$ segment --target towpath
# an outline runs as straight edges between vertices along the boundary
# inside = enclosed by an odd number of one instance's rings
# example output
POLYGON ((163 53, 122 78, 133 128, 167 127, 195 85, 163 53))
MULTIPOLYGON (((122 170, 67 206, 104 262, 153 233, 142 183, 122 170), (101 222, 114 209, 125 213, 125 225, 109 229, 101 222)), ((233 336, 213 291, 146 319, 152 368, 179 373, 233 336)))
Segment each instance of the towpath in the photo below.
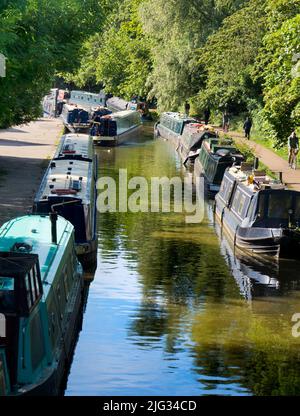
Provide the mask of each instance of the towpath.
POLYGON ((0 226, 7 220, 16 216, 25 214, 29 212, 32 205, 33 198, 39 186, 43 174, 47 165, 47 159, 51 158, 55 149, 55 145, 63 126, 59 120, 47 119, 40 119, 27 125, 14 127, 6 130, 0 130, 0 226))
MULTIPOLYGON (((249 146, 252 150, 255 155, 259 158, 262 163, 268 167, 271 171, 276 172, 282 172, 283 176, 283 180, 289 188, 294 189, 300 192, 300 166, 295 170, 288 167, 288 162, 279 156, 274 152, 261 145, 254 141, 245 139, 242 134, 235 132, 229 131, 228 135, 241 142, 249 146)), ((223 130, 217 129, 221 132, 223 130)))

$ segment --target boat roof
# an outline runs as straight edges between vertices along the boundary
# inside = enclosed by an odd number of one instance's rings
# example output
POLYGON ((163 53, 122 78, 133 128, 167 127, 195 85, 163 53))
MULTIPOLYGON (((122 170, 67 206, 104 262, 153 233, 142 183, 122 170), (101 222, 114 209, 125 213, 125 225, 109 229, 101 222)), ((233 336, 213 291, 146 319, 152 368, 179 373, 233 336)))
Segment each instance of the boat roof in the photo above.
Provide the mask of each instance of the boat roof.
POLYGON ((227 172, 232 178, 241 184, 249 191, 252 193, 256 193, 262 190, 287 190, 286 186, 279 181, 280 180, 275 180, 268 176, 265 171, 261 171, 250 169, 248 163, 242 163, 241 166, 235 166, 228 168, 227 172))
POLYGON ((177 112, 164 112, 163 114, 162 112, 162 117, 165 116, 170 117, 168 118, 172 118, 175 120, 187 122, 191 122, 198 123, 196 122, 198 121, 193 118, 189 117, 184 114, 177 112))
POLYGON ((196 148, 201 147, 203 140, 206 139, 211 138, 209 137, 217 138, 217 134, 215 130, 212 128, 199 123, 190 123, 185 125, 182 136, 182 142, 188 147, 192 150, 192 149, 196 148))
POLYGON ((123 118, 127 118, 133 115, 137 115, 140 116, 140 113, 138 111, 130 110, 121 110, 123 111, 118 111, 111 114, 109 116, 114 119, 123 118))
POLYGON ((212 156, 218 158, 225 156, 234 155, 238 155, 243 156, 234 146, 232 141, 230 140, 227 141, 223 139, 220 139, 217 137, 213 138, 211 138, 203 140, 202 148, 206 149, 207 152, 212 156), (228 151, 228 153, 223 155, 220 152, 223 151, 228 151))
POLYGON ((73 111, 75 109, 82 110, 88 112, 87 109, 82 106, 78 104, 64 104, 64 108, 65 108, 69 111, 73 111))
POLYGON ((54 159, 70 159, 79 158, 92 160, 94 155, 93 140, 89 135, 83 134, 78 134, 67 134, 62 136, 54 156, 54 159))
POLYGON ((73 233, 74 228, 70 222, 59 216, 57 222, 57 244, 52 244, 51 222, 49 216, 43 215, 29 215, 13 219, 3 225, 0 229, 0 252, 10 252, 13 246, 17 243, 25 243, 32 247, 29 254, 38 254, 42 281, 47 280, 47 286, 53 281, 60 259, 62 259, 66 247, 73 233))
POLYGON ((93 171, 93 163, 82 160, 66 160, 62 159, 51 162, 41 184, 41 186, 38 192, 35 200, 40 201, 47 200, 52 197, 71 197, 82 201, 82 203, 89 203, 91 188, 90 190, 93 171))
POLYGON ((107 100, 106 102, 108 107, 114 108, 120 110, 125 110, 128 103, 128 102, 121 98, 117 97, 112 97, 108 99, 107 100))

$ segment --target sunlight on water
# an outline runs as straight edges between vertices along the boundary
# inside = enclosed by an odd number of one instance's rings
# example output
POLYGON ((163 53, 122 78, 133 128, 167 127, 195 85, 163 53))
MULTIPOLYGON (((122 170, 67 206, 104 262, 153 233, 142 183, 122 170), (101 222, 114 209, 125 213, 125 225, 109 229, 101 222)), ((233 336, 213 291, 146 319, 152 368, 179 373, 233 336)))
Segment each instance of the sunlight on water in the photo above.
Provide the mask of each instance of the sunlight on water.
MULTIPOLYGON (((206 221, 202 224, 186 225, 183 214, 130 214, 120 213, 99 215, 99 250, 98 269, 91 285, 84 321, 68 382, 66 395, 205 395, 300 394, 300 338, 292 338, 292 315, 300 311, 299 263, 266 264, 260 260, 253 260, 233 251, 232 247, 214 223, 211 206, 208 206, 206 221)), ((162 141, 144 140, 114 149, 99 149, 99 175, 118 177, 118 168, 127 168, 129 177, 137 175, 173 177, 184 173, 171 145, 162 141)))

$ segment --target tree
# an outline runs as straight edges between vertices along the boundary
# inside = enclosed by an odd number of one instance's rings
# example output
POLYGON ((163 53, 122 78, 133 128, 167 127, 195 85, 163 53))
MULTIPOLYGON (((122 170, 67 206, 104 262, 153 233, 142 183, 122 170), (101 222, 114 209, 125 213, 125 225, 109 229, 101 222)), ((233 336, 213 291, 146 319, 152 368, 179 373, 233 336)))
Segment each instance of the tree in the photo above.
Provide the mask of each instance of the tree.
POLYGON ((144 35, 138 11, 142 0, 123 0, 118 6, 108 17, 104 32, 99 32, 94 35, 83 45, 82 54, 82 62, 80 70, 75 75, 74 79, 81 87, 88 82, 104 84, 107 92, 129 99, 135 94, 142 96, 147 95, 146 79, 151 69, 151 61, 149 53, 149 39, 144 35))
POLYGON ((237 113, 241 111, 251 110, 261 102, 261 86, 259 82, 253 82, 251 74, 265 33, 266 22, 265 1, 259 0, 250 0, 240 9, 224 20, 219 30, 210 36, 204 47, 200 49, 200 62, 205 71, 206 77, 205 88, 200 89, 198 97, 195 100, 199 109, 203 109, 207 106, 217 109, 226 107, 231 111, 237 113))
POLYGON ((106 11, 111 7, 111 0, 18 0, 12 1, 8 0, 0 6, 0 50, 7 58, 7 78, 0 78, 0 127, 27 122, 41 115, 41 99, 48 92, 54 81, 56 73, 62 71, 73 71, 80 64, 79 51, 85 39, 101 27, 104 21, 106 11))
POLYGON ((153 41, 150 46, 153 59, 153 69, 148 78, 148 83, 151 88, 150 97, 154 96, 158 99, 158 103, 161 110, 178 109, 184 100, 195 95, 203 84, 203 69, 199 61, 197 52, 205 43, 208 36, 220 26, 224 17, 229 15, 245 1, 217 0, 195 0, 187 2, 183 0, 171 0, 167 2, 163 0, 146 0, 142 6, 141 13, 144 30, 153 41))
POLYGON ((274 141, 275 146, 283 146, 292 130, 300 124, 300 73, 299 69, 300 53, 300 46, 299 42, 300 34, 300 0, 269 0, 268 5, 268 31, 263 40, 263 45, 260 51, 256 66, 256 77, 261 79, 263 85, 264 107, 263 114, 265 122, 265 128, 269 135, 274 141))

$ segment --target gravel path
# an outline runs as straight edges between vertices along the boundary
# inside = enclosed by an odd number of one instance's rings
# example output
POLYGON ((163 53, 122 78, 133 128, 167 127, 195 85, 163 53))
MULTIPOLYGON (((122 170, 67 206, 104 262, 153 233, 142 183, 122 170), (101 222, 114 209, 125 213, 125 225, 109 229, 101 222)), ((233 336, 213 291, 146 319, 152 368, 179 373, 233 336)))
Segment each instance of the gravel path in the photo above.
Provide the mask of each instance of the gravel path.
POLYGON ((2 171, 0 178, 0 225, 9 219, 16 216, 26 214, 31 209, 33 198, 39 186, 43 174, 47 165, 47 159, 51 158, 55 149, 55 145, 62 130, 62 125, 59 120, 45 119, 41 119, 24 126, 19 126, 5 130, 0 130, 0 172, 2 171))

